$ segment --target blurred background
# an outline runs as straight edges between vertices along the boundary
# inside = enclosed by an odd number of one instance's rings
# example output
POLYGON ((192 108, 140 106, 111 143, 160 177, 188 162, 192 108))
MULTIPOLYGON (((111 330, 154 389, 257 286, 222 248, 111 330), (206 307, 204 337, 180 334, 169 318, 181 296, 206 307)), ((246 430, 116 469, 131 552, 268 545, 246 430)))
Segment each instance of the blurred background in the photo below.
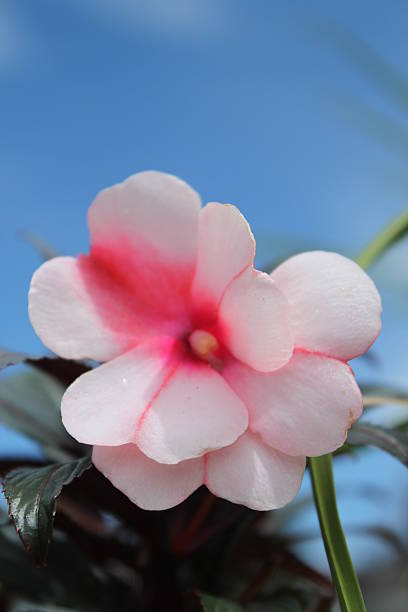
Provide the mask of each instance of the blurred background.
MULTIPOLYGON (((199 190, 203 199, 235 203, 249 220, 257 240, 257 265, 266 268, 291 253, 316 248, 332 249, 353 257, 393 218, 408 207, 408 8, 405 0, 328 3, 323 1, 171 0, 0 0, 0 251, 3 281, 0 345, 38 355, 45 353, 27 318, 27 291, 32 273, 41 261, 38 250, 48 245, 58 253, 75 255, 88 249, 86 210, 99 190, 143 169, 157 169, 177 174, 199 190)), ((397 610, 407 591, 408 476, 405 467, 383 452, 374 450, 336 460, 335 473, 341 514, 353 555, 364 584, 369 610, 397 610)), ((383 332, 370 357, 352 364, 360 382, 387 383, 408 390, 407 351, 408 244, 401 241, 371 272, 384 300, 383 332)), ((328 571, 318 526, 306 476, 296 514, 285 516, 285 529, 300 536, 299 553, 321 571, 328 571)), ((0 454, 39 453, 37 446, 10 430, 0 427, 0 454)), ((370 413, 370 421, 390 423, 400 416, 392 407, 370 413)))

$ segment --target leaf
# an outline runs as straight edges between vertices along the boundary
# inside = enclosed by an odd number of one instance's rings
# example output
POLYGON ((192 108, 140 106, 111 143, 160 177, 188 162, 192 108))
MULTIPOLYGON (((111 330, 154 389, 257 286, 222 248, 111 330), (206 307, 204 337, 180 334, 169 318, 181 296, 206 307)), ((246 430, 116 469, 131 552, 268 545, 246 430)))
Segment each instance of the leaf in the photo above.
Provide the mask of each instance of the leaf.
POLYGON ((377 52, 375 48, 350 30, 333 21, 319 17, 314 20, 314 32, 322 41, 327 43, 342 56, 344 60, 383 95, 385 100, 391 101, 405 112, 408 112, 408 80, 407 75, 385 57, 377 52))
POLYGON ((361 101, 356 97, 342 95, 338 95, 335 106, 339 118, 345 120, 348 124, 353 123, 364 136, 368 137, 384 148, 395 154, 399 154, 399 156, 406 159, 408 155, 408 131, 403 121, 395 119, 361 101))
POLYGON ((24 353, 11 351, 5 350, 7 349, 0 348, 0 370, 4 369, 9 366, 19 364, 23 362, 27 359, 28 355, 24 353))
POLYGON ((295 594, 287 593, 282 593, 269 601, 251 604, 248 608, 248 612, 304 612, 304 607, 300 603, 295 594))
POLYGON ((49 543, 51 538, 53 527, 53 522, 56 510, 56 499, 64 487, 78 477, 91 466, 91 457, 87 457, 64 464, 53 464, 40 468, 17 468, 8 473, 5 478, 3 488, 9 507, 9 514, 15 523, 16 529, 27 551, 31 553, 38 564, 46 564, 49 543))
POLYGON ((29 358, 25 360, 27 364, 36 369, 51 375, 52 376, 65 387, 67 387, 74 382, 77 378, 91 369, 91 367, 82 361, 77 361, 56 357, 44 357, 40 358, 29 358))
POLYGON ((388 429, 378 426, 362 423, 358 423, 353 426, 348 435, 348 443, 355 446, 361 446, 365 445, 374 446, 387 452, 393 456, 408 467, 408 435, 404 432, 397 429, 388 429))
POLYGON ((40 443, 46 455, 55 462, 69 459, 69 451, 77 450, 79 445, 69 436, 62 425, 60 411, 61 401, 65 388, 50 376, 36 371, 26 371, 4 379, 0 380, 0 423, 24 434, 40 443))
POLYGON ((190 594, 188 610, 192 612, 244 612, 244 609, 238 604, 232 601, 225 599, 216 597, 200 592, 195 592, 190 594))
POLYGON ((52 605, 35 603, 26 601, 22 601, 13 606, 13 612, 79 612, 71 608, 69 608, 52 605))
POLYGON ((0 578, 1 590, 12 593, 31 600, 50 600, 52 593, 52 586, 45 582, 43 574, 40 574, 22 547, 11 525, 5 525, 0 528, 0 578))
POLYGON ((0 347, 0 371, 10 366, 25 363, 39 370, 50 374, 65 386, 69 386, 74 380, 84 373, 92 369, 89 365, 81 361, 77 361, 56 357, 34 357, 22 352, 11 351, 0 347))
POLYGON ((377 260, 392 246, 404 238, 408 233, 408 211, 404 211, 380 232, 368 245, 356 259, 356 261, 363 269, 367 269, 369 267, 377 260))
POLYGON ((48 261, 48 260, 56 257, 60 254, 54 247, 49 244, 42 238, 37 234, 31 231, 22 229, 19 233, 20 237, 28 243, 38 254, 43 261, 48 261))
MULTIPOLYGON (((66 388, 70 384, 79 376, 91 368, 85 363, 62 359, 45 357, 37 359, 33 359, 24 355, 25 362, 35 369, 22 371, 12 376, 0 378, 0 423, 21 433, 33 439, 40 444, 46 456, 53 461, 66 461, 72 457, 84 454, 84 447, 76 442, 66 431, 62 424, 60 411, 61 401, 66 388)), ((5 360, 11 362, 10 358, 5 360)))
POLYGON ((401 390, 396 390, 393 388, 380 385, 361 385, 360 387, 363 394, 364 407, 370 407, 389 404, 407 406, 408 408, 408 393, 401 390))
POLYGON ((0 574, 1 596, 6 595, 6 600, 13 604, 31 602, 31 611, 40 610, 44 604, 80 611, 95 612, 118 610, 127 610, 125 602, 131 601, 134 594, 134 588, 127 578, 123 580, 111 574, 108 567, 95 566, 94 561, 89 559, 82 549, 75 546, 74 541, 56 529, 49 557, 49 565, 45 568, 37 568, 22 546, 12 525, 8 524, 0 528, 0 574))

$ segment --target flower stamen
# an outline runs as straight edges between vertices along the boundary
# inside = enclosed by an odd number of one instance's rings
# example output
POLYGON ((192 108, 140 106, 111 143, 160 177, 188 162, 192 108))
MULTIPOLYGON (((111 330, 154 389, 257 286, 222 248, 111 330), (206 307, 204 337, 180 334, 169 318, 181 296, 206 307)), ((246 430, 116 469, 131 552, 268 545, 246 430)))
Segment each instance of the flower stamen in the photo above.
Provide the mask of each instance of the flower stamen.
POLYGON ((191 333, 188 339, 190 347, 195 356, 204 361, 211 363, 214 361, 215 355, 219 348, 219 343, 215 336, 209 332, 199 329, 197 329, 191 333))

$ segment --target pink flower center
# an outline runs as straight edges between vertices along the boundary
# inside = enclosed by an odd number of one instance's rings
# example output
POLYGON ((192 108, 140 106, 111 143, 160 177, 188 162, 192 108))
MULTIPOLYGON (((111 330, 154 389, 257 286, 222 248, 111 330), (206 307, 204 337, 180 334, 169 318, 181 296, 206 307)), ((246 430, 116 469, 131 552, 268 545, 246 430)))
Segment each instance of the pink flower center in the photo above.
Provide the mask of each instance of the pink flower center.
POLYGON ((197 329, 192 332, 188 338, 189 345, 194 355, 199 359, 207 362, 213 365, 217 360, 217 354, 220 348, 217 338, 210 332, 201 329, 197 329))

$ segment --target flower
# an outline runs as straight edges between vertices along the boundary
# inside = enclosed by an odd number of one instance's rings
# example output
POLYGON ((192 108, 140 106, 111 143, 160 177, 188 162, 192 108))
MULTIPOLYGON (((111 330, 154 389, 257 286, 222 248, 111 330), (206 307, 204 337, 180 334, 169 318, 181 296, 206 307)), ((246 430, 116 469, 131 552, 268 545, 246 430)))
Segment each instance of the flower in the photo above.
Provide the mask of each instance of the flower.
POLYGON ((29 294, 29 314, 35 330, 46 345, 61 357, 77 359, 87 358, 105 363, 78 378, 67 390, 62 401, 62 419, 67 430, 77 441, 93 445, 93 464, 137 505, 147 509, 164 509, 177 505, 203 483, 216 495, 261 511, 281 507, 295 497, 301 483, 306 457, 328 453, 341 446, 352 423, 362 414, 362 397, 347 360, 365 352, 380 332, 381 300, 371 279, 353 262, 333 252, 309 252, 292 257, 268 275, 253 269, 255 243, 247 222, 234 206, 209 202, 203 209, 197 192, 176 177, 157 172, 142 172, 100 193, 89 209, 90 254, 77 257, 58 257, 43 264, 34 274, 29 294))

